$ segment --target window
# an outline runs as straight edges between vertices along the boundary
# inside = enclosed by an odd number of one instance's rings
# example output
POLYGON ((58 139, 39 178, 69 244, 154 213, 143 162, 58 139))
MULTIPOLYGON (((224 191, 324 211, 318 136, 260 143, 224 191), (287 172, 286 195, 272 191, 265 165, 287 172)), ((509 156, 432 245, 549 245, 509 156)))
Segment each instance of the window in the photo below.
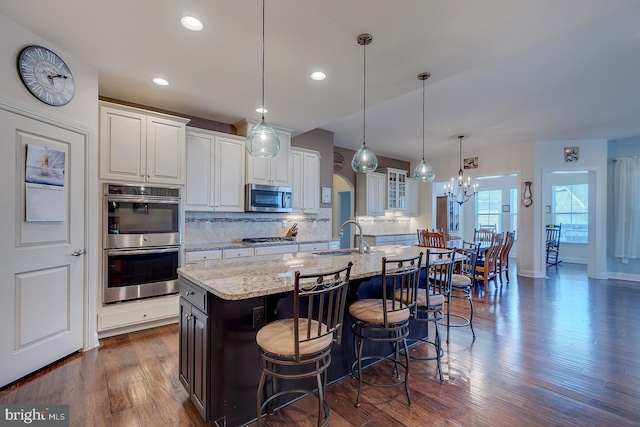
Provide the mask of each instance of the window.
POLYGON ((588 244, 588 184, 575 184, 573 185, 560 185, 552 187, 553 201, 554 224, 562 224, 560 242, 588 244))
POLYGON ((502 190, 488 190, 486 191, 478 191, 478 192, 475 198, 476 202, 476 228, 480 228, 487 225, 495 225, 497 233, 501 231, 502 198, 502 190))

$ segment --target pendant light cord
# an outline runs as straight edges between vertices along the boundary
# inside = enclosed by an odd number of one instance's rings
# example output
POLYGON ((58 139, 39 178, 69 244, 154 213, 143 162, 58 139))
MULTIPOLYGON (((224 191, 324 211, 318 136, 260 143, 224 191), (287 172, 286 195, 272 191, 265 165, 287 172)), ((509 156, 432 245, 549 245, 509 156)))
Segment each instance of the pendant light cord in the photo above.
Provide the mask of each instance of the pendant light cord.
POLYGON ((262 99, 262 103, 261 107, 262 111, 262 120, 264 123, 264 115, 265 105, 264 100, 265 96, 264 95, 265 91, 264 87, 265 87, 265 56, 265 0, 263 0, 262 20, 262 95, 261 93, 262 99))
POLYGON ((423 80, 422 83, 423 87, 422 96, 422 107, 423 111, 422 118, 422 152, 423 156, 422 159, 424 163, 425 157, 425 153, 424 155, 425 149, 425 80, 423 80))
POLYGON ((366 145, 366 42, 363 45, 363 145, 366 145))
POLYGON ((459 170, 459 182, 461 182, 463 176, 462 161, 462 140, 463 136, 459 136, 460 146, 460 152, 459 159, 460 157, 459 170))

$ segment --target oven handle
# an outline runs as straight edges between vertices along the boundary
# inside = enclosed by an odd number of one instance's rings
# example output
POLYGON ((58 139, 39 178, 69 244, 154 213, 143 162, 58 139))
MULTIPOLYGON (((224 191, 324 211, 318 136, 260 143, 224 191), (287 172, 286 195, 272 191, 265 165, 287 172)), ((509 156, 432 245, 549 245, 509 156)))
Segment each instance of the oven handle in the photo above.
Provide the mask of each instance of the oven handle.
POLYGON ((181 249, 178 247, 172 247, 170 248, 147 249, 139 250, 107 250, 106 252, 108 256, 127 255, 138 255, 149 254, 164 253, 177 252, 181 249))
POLYGON ((172 204, 179 204, 180 200, 173 199, 169 200, 165 198, 152 198, 148 197, 128 198, 119 196, 115 197, 107 196, 107 202, 118 202, 141 203, 149 203, 172 204))

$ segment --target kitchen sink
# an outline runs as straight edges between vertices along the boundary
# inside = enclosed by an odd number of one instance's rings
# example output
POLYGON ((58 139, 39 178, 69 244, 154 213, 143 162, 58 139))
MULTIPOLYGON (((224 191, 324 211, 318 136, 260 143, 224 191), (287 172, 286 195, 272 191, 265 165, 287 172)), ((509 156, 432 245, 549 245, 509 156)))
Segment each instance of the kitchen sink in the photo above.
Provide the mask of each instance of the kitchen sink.
POLYGON ((331 251, 314 252, 314 254, 328 256, 340 256, 357 254, 359 253, 359 249, 355 248, 348 248, 350 249, 330 250, 331 251))

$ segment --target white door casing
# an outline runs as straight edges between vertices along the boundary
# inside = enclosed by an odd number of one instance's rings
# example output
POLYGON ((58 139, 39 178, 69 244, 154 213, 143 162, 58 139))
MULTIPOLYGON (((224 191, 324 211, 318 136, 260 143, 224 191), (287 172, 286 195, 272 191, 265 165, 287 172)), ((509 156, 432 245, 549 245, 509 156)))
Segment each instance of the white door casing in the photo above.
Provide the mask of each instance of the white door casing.
POLYGON ((0 243, 2 258, 0 272, 0 347, 0 387, 12 382, 65 356, 83 348, 85 287, 85 262, 83 253, 85 249, 85 154, 86 134, 5 110, 0 108, 0 155, 6 167, 0 168, 0 178, 5 198, 5 208, 0 211, 0 243), (64 221, 26 221, 25 176, 27 149, 29 144, 65 153, 64 188, 64 221))

